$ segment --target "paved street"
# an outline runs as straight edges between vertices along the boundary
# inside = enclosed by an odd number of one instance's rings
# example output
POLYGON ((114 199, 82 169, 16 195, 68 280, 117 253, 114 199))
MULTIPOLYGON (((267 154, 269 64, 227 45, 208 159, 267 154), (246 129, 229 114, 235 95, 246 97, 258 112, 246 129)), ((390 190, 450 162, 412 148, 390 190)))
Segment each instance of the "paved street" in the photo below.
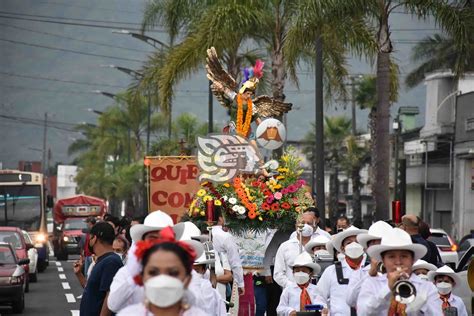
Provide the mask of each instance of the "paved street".
MULTIPOLYGON (((30 283, 30 292, 25 294, 25 309, 23 315, 44 315, 52 316, 79 315, 79 308, 80 300, 76 297, 82 294, 82 290, 73 272, 72 263, 78 256, 70 256, 70 260, 66 261, 56 261, 55 258, 51 258, 50 264, 45 272, 38 274, 38 283, 30 283)), ((8 315, 12 314, 8 307, 0 307, 0 315, 8 315)))

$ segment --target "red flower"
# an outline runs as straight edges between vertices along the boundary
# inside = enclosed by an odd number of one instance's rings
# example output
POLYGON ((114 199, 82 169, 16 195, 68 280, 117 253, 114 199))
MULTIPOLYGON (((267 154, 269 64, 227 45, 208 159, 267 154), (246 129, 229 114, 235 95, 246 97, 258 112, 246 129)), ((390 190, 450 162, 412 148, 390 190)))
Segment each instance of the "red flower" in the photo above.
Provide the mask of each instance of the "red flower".
POLYGON ((291 205, 287 202, 283 202, 281 205, 282 208, 286 210, 290 209, 291 207, 291 205))
POLYGON ((260 184, 260 182, 258 181, 253 181, 252 184, 253 187, 258 187, 260 184))
POLYGON ((251 219, 255 219, 257 215, 255 211, 249 211, 248 213, 248 217, 251 219))
POLYGON ((267 203, 263 203, 261 207, 262 209, 267 211, 271 209, 271 206, 267 203))
POLYGON ((272 196, 273 195, 271 191, 267 189, 263 191, 264 195, 268 197, 268 196, 272 196))
POLYGON ((271 205, 271 210, 274 211, 278 211, 280 208, 280 206, 278 202, 276 202, 271 205))

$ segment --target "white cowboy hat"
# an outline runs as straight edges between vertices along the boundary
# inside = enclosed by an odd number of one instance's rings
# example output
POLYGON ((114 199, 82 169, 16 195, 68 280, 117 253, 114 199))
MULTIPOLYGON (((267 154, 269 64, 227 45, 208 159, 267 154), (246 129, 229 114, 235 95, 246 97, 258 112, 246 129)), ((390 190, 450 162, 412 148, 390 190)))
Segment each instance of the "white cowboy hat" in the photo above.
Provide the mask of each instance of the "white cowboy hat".
POLYGON ((366 250, 370 257, 379 261, 382 261, 381 253, 391 250, 407 250, 413 252, 415 261, 423 257, 426 253, 427 249, 424 245, 418 244, 413 244, 413 243, 409 234, 403 230, 398 228, 393 228, 386 232, 382 238, 380 245, 373 245, 366 250))
POLYGON ((334 237, 333 239, 334 236, 332 236, 332 237, 326 244, 326 249, 332 257, 333 255, 334 257, 334 252, 335 250, 333 245, 333 241, 334 237))
POLYGON ((454 280, 455 284, 454 283, 453 288, 461 284, 462 280, 449 266, 445 265, 435 270, 437 271, 429 271, 428 274, 428 278, 430 282, 434 282, 436 276, 441 275, 449 276, 450 277, 454 280))
POLYGON ((194 265, 200 265, 213 264, 215 261, 215 259, 207 259, 205 252, 202 255, 197 258, 194 262, 194 265))
POLYGON ((354 226, 350 226, 345 230, 333 236, 332 243, 334 247, 337 251, 342 252, 341 248, 342 246, 343 241, 347 238, 351 236, 357 236, 358 234, 367 233, 367 230, 361 229, 358 228, 354 226))
POLYGON ((179 240, 184 241, 188 244, 193 247, 197 254, 197 258, 201 257, 204 253, 204 247, 201 242, 196 240, 201 237, 201 232, 199 228, 193 223, 189 221, 183 222, 177 224, 172 228, 178 230, 181 232, 179 240))
POLYGON ((330 241, 327 237, 322 235, 318 235, 318 236, 312 239, 305 245, 305 249, 309 254, 313 254, 313 248, 316 246, 320 246, 324 245, 326 248, 326 243, 330 241))
POLYGON ((368 233, 364 233, 357 235, 357 242, 361 245, 362 245, 364 249, 368 249, 367 243, 370 241, 374 240, 381 239, 384 234, 393 227, 384 221, 378 221, 374 223, 369 227, 368 233))
POLYGON ((321 268, 319 264, 313 262, 312 258, 307 252, 303 252, 297 256, 292 266, 291 265, 292 270, 295 267, 307 267, 311 269, 312 269, 314 275, 316 275, 320 272, 321 268))
POLYGON ((423 260, 420 259, 416 261, 412 267, 412 271, 414 271, 420 269, 425 269, 429 271, 436 271, 437 269, 438 268, 434 265, 429 263, 424 260, 423 260))
MULTIPOLYGON (((142 240, 144 234, 153 231, 158 231, 164 228, 169 226, 173 227, 174 225, 172 218, 167 214, 160 210, 152 212, 146 216, 144 220, 144 224, 136 224, 130 228, 130 234, 133 241, 136 242, 142 240)), ((181 236, 183 227, 179 227, 180 233, 181 236)), ((175 234, 178 235, 179 234, 175 231, 175 234)), ((178 240, 178 236, 176 237, 178 240)))

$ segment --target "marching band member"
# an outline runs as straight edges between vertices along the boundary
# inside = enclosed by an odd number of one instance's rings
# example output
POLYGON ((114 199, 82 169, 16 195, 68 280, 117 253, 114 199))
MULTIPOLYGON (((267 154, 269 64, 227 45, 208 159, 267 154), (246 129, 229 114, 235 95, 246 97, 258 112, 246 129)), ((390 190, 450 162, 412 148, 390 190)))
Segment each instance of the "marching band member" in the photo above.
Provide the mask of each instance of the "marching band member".
MULTIPOLYGON (((379 263, 376 259, 371 259, 370 264, 362 268, 355 271, 351 276, 348 286, 346 301, 348 305, 355 308, 357 303, 357 300, 360 290, 362 284, 365 279, 370 276, 377 276, 377 268, 379 263)), ((364 233, 357 235, 356 239, 359 244, 366 250, 370 247, 374 245, 380 244, 383 234, 387 231, 393 228, 387 223, 383 221, 377 221, 369 227, 368 233, 364 233)))
POLYGON ((319 273, 320 269, 319 265, 313 262, 312 258, 306 251, 297 256, 292 267, 295 283, 289 282, 284 289, 280 298, 280 302, 277 308, 278 315, 285 316, 295 316, 297 311, 305 311, 305 305, 318 304, 326 307, 327 305, 324 299, 316 293, 316 285, 311 284, 311 277, 319 273))
POLYGON ((325 269, 329 266, 333 264, 334 260, 333 259, 334 254, 329 252, 326 247, 326 244, 330 242, 330 239, 329 239, 323 235, 319 235, 311 240, 306 244, 305 249, 316 261, 320 265, 321 269, 321 273, 323 273, 325 269))
POLYGON ((380 276, 366 278, 362 285, 357 302, 357 313, 360 315, 386 315, 390 316, 399 315, 405 315, 409 316, 418 315, 442 315, 441 306, 436 303, 437 297, 436 289, 434 285, 428 282, 423 281, 416 275, 412 273, 412 267, 414 262, 424 256, 427 250, 425 246, 413 243, 409 234, 397 227, 385 232, 380 245, 375 245, 368 248, 367 253, 373 258, 382 261, 387 273, 380 276), (398 280, 406 280, 412 284, 416 290, 416 295, 413 301, 409 300, 406 304, 400 302, 400 293, 396 293, 394 286, 398 280))
MULTIPOLYGON (((275 282, 283 288, 287 286, 289 282, 294 282, 292 267, 295 259, 300 253, 304 246, 310 241, 313 234, 313 227, 305 223, 301 233, 298 230, 298 225, 296 225, 297 231, 297 238, 291 238, 281 244, 277 251, 275 259, 274 274, 274 278, 275 282), (300 239, 301 238, 302 244, 300 247, 300 239)), ((302 218, 300 216, 297 221, 297 224, 301 222, 302 218)))
POLYGON ((434 283, 437 289, 439 294, 437 298, 437 304, 440 305, 443 311, 449 307, 455 307, 457 310, 457 316, 466 316, 468 315, 466 307, 464 303, 461 298, 457 296, 452 293, 453 288, 454 288, 462 282, 461 278, 448 266, 446 265, 434 271, 428 272, 429 281, 434 283))
POLYGON ((135 248, 135 255, 140 264, 141 270, 133 279, 140 286, 144 286, 144 295, 145 299, 120 311, 118 315, 143 315, 150 316, 171 315, 194 316, 202 316, 209 315, 193 304, 192 295, 188 289, 192 279, 193 263, 196 257, 196 253, 193 248, 183 241, 178 241, 174 239, 174 233, 170 226, 159 231, 160 240, 156 241, 138 241, 135 248))
POLYGON ((417 275, 421 279, 427 281, 429 281, 428 276, 428 272, 431 271, 436 271, 437 267, 436 266, 425 261, 421 259, 420 259, 415 262, 415 263, 412 268, 413 273, 417 275))
POLYGON ((345 255, 344 259, 335 263, 335 264, 326 268, 317 285, 317 291, 323 298, 329 301, 329 309, 332 315, 342 315, 346 316, 351 314, 351 308, 346 302, 347 291, 349 280, 355 272, 363 267, 366 259, 362 246, 355 241, 358 234, 366 233, 367 231, 352 226, 333 236, 331 242, 335 249, 345 255))

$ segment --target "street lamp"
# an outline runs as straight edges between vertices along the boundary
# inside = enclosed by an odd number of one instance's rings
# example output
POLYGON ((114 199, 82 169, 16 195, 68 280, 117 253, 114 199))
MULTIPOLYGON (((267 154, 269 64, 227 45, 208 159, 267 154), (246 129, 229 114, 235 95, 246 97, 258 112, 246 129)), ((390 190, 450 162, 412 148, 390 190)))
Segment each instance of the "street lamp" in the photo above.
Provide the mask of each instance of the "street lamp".
POLYGON ((103 111, 99 111, 91 108, 88 108, 87 111, 90 112, 94 113, 98 115, 102 115, 104 113, 103 111))
POLYGON ((135 79, 140 80, 142 77, 143 79, 143 74, 135 70, 111 64, 106 64, 108 65, 100 65, 100 67, 107 68, 111 68, 116 69, 129 75, 135 78, 135 79))
POLYGON ((158 46, 162 47, 169 48, 169 46, 159 40, 140 33, 132 32, 131 32, 127 30, 113 30, 112 33, 129 35, 142 41, 143 41, 156 48, 158 48, 158 46))

